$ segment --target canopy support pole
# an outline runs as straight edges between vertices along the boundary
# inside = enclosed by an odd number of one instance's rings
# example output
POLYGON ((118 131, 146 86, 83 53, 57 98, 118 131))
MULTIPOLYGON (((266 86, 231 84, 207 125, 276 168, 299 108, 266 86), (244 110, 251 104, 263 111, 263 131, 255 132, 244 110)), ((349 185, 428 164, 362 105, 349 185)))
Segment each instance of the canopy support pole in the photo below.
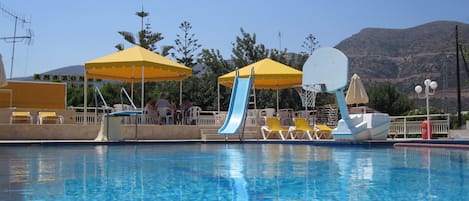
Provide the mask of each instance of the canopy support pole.
POLYGON ((185 118, 183 105, 182 104, 183 100, 182 99, 182 80, 180 80, 180 84, 179 88, 180 86, 179 97, 180 97, 179 102, 180 106, 179 104, 180 110, 181 112, 180 113, 181 117, 176 117, 181 119, 179 119, 181 123, 181 124, 183 124, 182 122, 186 121, 185 120, 184 118, 185 118))
POLYGON ((277 118, 279 115, 279 89, 277 88, 276 94, 276 98, 277 110, 277 118))
POLYGON ((142 87, 141 92, 141 103, 142 117, 143 117, 144 101, 144 67, 142 64, 141 77, 142 75, 141 83, 142 87))
POLYGON ((85 68, 84 77, 84 86, 83 84, 84 90, 84 113, 83 124, 86 125, 88 124, 87 111, 87 84, 88 86, 87 81, 87 75, 86 70, 85 68))
POLYGON ((220 85, 218 82, 217 87, 217 100, 218 114, 220 114, 220 85))
POLYGON ((133 101, 134 95, 134 82, 132 79, 131 84, 131 98, 133 101))
MULTIPOLYGON (((141 108, 141 123, 146 123, 144 111, 144 102, 145 104, 144 96, 145 98, 144 89, 144 65, 142 65, 141 74, 141 108)), ((138 125, 137 118, 138 120, 137 116, 139 115, 136 115, 135 118, 135 141, 138 141, 138 128, 137 123, 138 125)), ((133 81, 132 82, 133 84, 133 81)))

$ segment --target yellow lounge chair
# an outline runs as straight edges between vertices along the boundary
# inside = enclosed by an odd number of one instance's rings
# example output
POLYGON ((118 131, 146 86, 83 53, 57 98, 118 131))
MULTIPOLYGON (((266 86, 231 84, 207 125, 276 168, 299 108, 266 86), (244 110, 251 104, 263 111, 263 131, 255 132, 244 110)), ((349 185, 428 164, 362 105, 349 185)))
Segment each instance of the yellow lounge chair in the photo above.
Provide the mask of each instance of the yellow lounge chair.
POLYGON ((58 123, 63 124, 63 116, 55 114, 57 113, 55 112, 38 112, 37 123, 40 124, 44 124, 53 123, 57 124, 58 123))
POLYGON ((282 127, 279 119, 275 117, 267 117, 266 120, 266 125, 261 127, 261 132, 263 136, 264 140, 267 140, 271 134, 275 133, 279 134, 279 135, 282 140, 286 140, 285 139, 284 133, 286 133, 288 136, 288 130, 282 127))
POLYGON ((331 128, 326 125, 315 125, 315 127, 317 130, 318 137, 322 139, 331 139, 332 128, 331 128))
POLYGON ((307 118, 294 118, 294 126, 291 126, 289 129, 289 133, 292 139, 301 139, 306 137, 310 140, 313 140, 312 135, 313 134, 315 138, 315 139, 319 139, 318 135, 317 134, 317 129, 312 129, 309 125, 306 119, 307 118))
POLYGON ((31 124, 33 123, 33 119, 30 113, 31 112, 12 112, 11 116, 10 117, 10 124, 19 123, 26 123, 31 124))

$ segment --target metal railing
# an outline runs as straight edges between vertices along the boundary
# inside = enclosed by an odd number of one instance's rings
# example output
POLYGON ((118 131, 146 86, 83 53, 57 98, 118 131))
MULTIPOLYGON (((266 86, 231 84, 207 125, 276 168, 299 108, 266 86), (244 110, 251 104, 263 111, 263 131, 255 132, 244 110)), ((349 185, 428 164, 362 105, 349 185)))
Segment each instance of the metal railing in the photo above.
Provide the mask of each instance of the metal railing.
MULTIPOLYGON (((391 123, 389 133, 392 137, 413 138, 421 136, 422 132, 421 126, 424 120, 426 120, 426 115, 414 115, 410 116, 391 116, 391 123)), ((432 131, 434 137, 448 137, 449 132, 450 128, 450 114, 430 114, 432 131)))
MULTIPOLYGON (((426 119, 426 115, 413 115, 411 116, 391 116, 391 123, 389 133, 392 137, 405 138, 413 138, 420 137, 422 132, 421 128, 422 122, 426 119)), ((430 114, 433 133, 434 136, 439 137, 448 137, 450 128, 450 114, 430 114)), ((222 125, 225 120, 226 112, 206 111, 201 111, 200 115, 195 123, 197 125, 222 125)), ((86 120, 90 123, 98 124, 103 119, 101 118, 107 109, 111 109, 108 107, 100 107, 95 111, 99 111, 96 116, 94 113, 88 113, 88 117, 84 117, 83 107, 70 107, 70 109, 78 110, 75 119, 76 123, 82 123, 86 120)), ((132 125, 136 120, 138 124, 143 124, 152 122, 151 116, 145 115, 140 115, 131 122, 132 125)), ((95 108, 87 108, 90 110, 95 110, 95 108)))

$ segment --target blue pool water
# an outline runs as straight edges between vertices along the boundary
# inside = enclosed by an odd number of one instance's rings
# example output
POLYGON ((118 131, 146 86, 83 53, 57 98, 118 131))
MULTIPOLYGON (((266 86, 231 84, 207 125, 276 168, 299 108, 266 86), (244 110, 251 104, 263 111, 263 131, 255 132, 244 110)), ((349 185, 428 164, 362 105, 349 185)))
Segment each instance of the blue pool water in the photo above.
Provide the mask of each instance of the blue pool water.
POLYGON ((356 200, 469 200, 469 151, 453 149, 403 148, 326 147, 322 146, 277 144, 194 144, 67 145, 34 145, 0 146, 0 200, 169 200, 356 200))

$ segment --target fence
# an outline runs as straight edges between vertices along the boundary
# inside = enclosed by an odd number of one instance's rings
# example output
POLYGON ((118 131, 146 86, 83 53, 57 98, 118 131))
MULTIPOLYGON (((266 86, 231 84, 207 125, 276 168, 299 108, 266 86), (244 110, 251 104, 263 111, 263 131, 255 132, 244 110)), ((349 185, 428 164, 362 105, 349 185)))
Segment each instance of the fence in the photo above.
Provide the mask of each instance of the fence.
MULTIPOLYGON (((396 137, 411 138, 421 137, 422 131, 421 126, 424 120, 426 120, 427 115, 414 115, 410 116, 392 116, 391 119, 390 131, 389 132, 392 137, 396 137)), ((433 137, 448 137, 449 132, 450 128, 450 114, 430 114, 430 120, 433 132, 433 137)))
MULTIPOLYGON (((426 115, 415 115, 411 116, 391 116, 391 123, 389 133, 392 137, 405 138, 414 138, 421 137, 422 129, 421 131, 421 126, 424 120, 426 120, 426 115)), ((433 137, 448 137, 450 126, 450 114, 430 114, 433 133, 433 137)), ((201 111, 199 116, 193 124, 202 125, 222 125, 226 117, 226 112, 206 111, 201 111)), ((95 108, 90 108, 86 119, 84 116, 83 108, 76 107, 71 109, 79 110, 76 113, 76 123, 81 124, 86 120, 89 124, 99 124, 106 109, 107 108, 100 108, 95 112, 95 108)), ((123 123, 134 124, 136 120, 138 124, 152 122, 152 118, 147 115, 139 115, 136 117, 124 117, 123 123)), ((256 125, 256 120, 263 119, 256 116, 248 115, 246 121, 246 125, 256 125)), ((259 125, 263 124, 259 121, 259 125)), ((299 115, 300 114, 295 114, 295 116, 299 115)))

